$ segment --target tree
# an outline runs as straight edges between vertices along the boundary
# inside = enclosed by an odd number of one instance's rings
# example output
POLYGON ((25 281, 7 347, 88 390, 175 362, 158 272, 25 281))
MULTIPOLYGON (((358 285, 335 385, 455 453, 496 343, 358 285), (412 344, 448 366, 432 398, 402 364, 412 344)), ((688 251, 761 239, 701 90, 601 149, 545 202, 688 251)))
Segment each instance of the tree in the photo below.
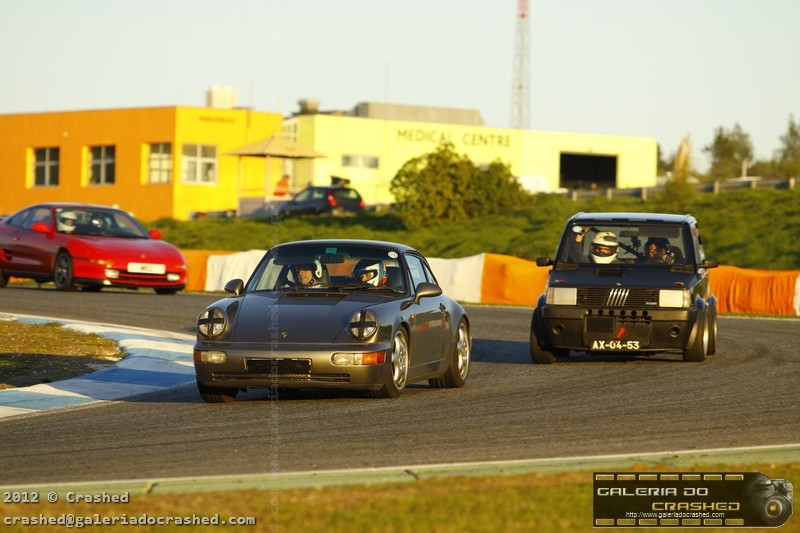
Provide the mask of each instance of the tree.
POLYGON ((731 131, 727 131, 722 127, 716 128, 714 138, 711 144, 703 148, 703 151, 709 153, 711 157, 711 165, 708 176, 713 180, 730 178, 745 175, 753 159, 753 147, 749 135, 742 130, 741 126, 737 122, 731 131))
POLYGON ((660 176, 665 176, 672 165, 671 161, 664 159, 664 154, 660 145, 661 144, 657 144, 657 174, 660 176))
POLYGON ((778 174, 783 177, 800 177, 800 123, 795 122, 793 115, 790 116, 788 128, 786 134, 780 137, 782 146, 777 152, 777 160, 778 174))
POLYGON ((695 198, 697 191, 689 181, 693 173, 692 156, 691 158, 692 146, 690 136, 686 135, 682 140, 681 144, 673 160, 672 175, 672 179, 667 182, 662 199, 669 207, 670 210, 677 211, 686 210, 685 206, 695 198))
POLYGON ((435 151, 407 161, 396 174, 389 187, 397 202, 396 213, 407 228, 414 229, 433 223, 449 221, 462 221, 495 213, 513 211, 529 202, 531 195, 525 192, 506 164, 496 161, 483 168, 476 166, 467 156, 458 154, 451 143, 441 143, 435 151))

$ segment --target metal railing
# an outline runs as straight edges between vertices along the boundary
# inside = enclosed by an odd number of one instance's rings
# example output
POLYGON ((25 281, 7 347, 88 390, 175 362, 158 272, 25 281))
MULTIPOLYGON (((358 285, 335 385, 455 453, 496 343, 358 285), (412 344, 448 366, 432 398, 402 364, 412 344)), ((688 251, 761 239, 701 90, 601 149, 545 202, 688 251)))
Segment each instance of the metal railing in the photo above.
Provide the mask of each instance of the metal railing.
MULTIPOLYGON (((692 184, 699 192, 716 194, 746 188, 796 189, 797 178, 793 177, 781 179, 763 179, 756 177, 746 177, 729 180, 719 180, 712 182, 692 184)), ((613 188, 589 190, 571 190, 565 193, 573 200, 588 200, 598 196, 605 196, 609 199, 618 198, 638 198, 646 200, 654 195, 665 191, 665 185, 652 187, 636 188, 613 188)))

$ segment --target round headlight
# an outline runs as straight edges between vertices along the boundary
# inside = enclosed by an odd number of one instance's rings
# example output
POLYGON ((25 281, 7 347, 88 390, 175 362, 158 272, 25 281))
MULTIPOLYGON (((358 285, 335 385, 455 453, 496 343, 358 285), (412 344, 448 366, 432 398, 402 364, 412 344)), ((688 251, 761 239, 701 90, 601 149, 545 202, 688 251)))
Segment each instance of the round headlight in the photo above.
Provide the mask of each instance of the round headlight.
POLYGON ((226 326, 227 320, 225 313, 221 310, 217 308, 208 308, 200 314, 197 325, 199 333, 203 336, 208 337, 216 337, 220 335, 224 332, 226 326))
POLYGON ((374 312, 367 310, 363 310, 354 314, 350 321, 349 328, 350 334, 356 338, 361 340, 365 340, 371 337, 378 329, 378 322, 377 317, 374 312))

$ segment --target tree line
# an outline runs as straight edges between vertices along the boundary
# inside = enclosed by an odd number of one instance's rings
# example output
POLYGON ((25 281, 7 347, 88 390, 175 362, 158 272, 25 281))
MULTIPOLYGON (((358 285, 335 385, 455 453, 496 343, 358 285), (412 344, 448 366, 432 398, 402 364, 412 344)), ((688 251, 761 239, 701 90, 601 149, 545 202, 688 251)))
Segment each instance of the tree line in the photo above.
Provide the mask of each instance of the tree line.
MULTIPOLYGON (((712 142, 701 149, 710 156, 711 162, 708 172, 704 174, 691 167, 684 169, 684 173, 701 181, 714 181, 746 176, 756 176, 766 178, 787 178, 800 176, 800 122, 795 121, 793 114, 789 119, 786 133, 779 138, 780 145, 769 160, 755 160, 753 144, 749 134, 736 122, 732 128, 716 127, 712 142)), ((679 165, 680 148, 672 157, 665 159, 659 145, 658 170, 660 175, 665 175, 679 165)))

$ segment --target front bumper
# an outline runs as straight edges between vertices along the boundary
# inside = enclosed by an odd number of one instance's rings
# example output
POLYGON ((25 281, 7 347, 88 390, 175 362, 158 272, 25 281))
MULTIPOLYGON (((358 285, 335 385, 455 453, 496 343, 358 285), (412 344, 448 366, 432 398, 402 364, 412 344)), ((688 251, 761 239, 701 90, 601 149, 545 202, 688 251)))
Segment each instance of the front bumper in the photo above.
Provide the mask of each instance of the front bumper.
POLYGON ((593 352, 651 352, 677 350, 682 350, 687 347, 699 315, 697 308, 663 310, 659 309, 638 310, 632 309, 608 309, 600 310, 561 306, 543 305, 538 308, 532 326, 542 345, 551 348, 593 352))
POLYGON ((375 390, 383 386, 391 371, 391 344, 357 345, 272 345, 208 344, 199 342, 194 347, 195 351, 220 351, 226 354, 225 363, 199 362, 195 356, 194 365, 197 381, 204 386, 226 388, 322 388, 375 390), (386 355, 383 363, 370 365, 334 365, 331 357, 336 353, 367 353, 382 352, 386 355))
POLYGON ((178 290, 183 290, 186 286, 186 268, 168 267, 166 272, 158 274, 129 272, 123 265, 102 264, 86 260, 76 259, 74 265, 75 269, 73 282, 77 285, 101 287, 113 287, 133 289, 142 288, 178 290), (109 272, 114 272, 115 276, 109 276, 109 272))

